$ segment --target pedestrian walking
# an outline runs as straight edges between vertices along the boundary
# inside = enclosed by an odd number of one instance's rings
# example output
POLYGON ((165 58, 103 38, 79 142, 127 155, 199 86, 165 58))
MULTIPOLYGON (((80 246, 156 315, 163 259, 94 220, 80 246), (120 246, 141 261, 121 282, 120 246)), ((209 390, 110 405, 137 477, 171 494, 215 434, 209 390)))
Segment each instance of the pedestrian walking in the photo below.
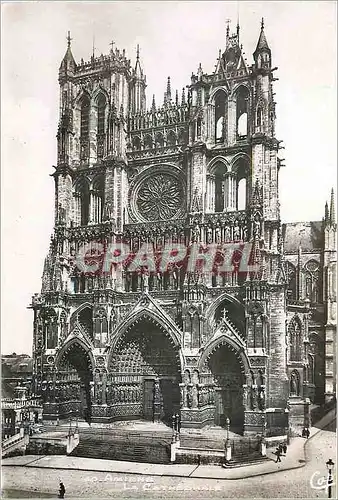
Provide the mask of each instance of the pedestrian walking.
POLYGON ((287 445, 285 442, 283 445, 283 452, 286 456, 287 450, 287 445))
POLYGON ((280 459, 281 451, 279 446, 278 448, 277 446, 276 451, 275 453, 277 458, 276 459, 276 463, 279 462, 281 462, 281 457, 280 459))
POLYGON ((302 433, 302 437, 305 438, 306 436, 306 430, 307 429, 303 428, 302 433))
POLYGON ((65 492, 66 492, 64 484, 61 482, 60 481, 59 493, 59 497, 60 499, 64 499, 65 492))
POLYGON ((308 428, 306 430, 306 438, 308 439, 310 435, 310 432, 308 428))

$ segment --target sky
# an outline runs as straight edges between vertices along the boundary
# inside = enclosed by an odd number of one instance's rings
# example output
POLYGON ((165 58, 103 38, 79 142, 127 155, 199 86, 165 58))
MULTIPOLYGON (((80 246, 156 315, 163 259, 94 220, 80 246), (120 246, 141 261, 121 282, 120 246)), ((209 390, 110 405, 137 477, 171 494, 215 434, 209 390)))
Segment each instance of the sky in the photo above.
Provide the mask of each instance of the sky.
POLYGON ((157 104, 162 103, 167 77, 171 76, 172 90, 180 89, 190 83, 190 76, 201 62, 204 73, 213 73, 219 49, 225 48, 225 29, 228 18, 234 31, 239 15, 241 40, 249 65, 259 36, 261 17, 265 19, 265 33, 272 52, 273 66, 277 66, 275 88, 277 107, 276 137, 286 146, 279 155, 285 158, 285 165, 280 174, 281 215, 284 222, 310 220, 321 220, 331 188, 336 185, 337 139, 336 92, 336 1, 251 2, 184 2, 155 1, 135 2, 42 2, 2 2, 2 16, 1 116, 2 120, 1 177, 2 250, 1 254, 2 296, 1 341, 3 354, 14 352, 31 354, 33 313, 28 307, 32 294, 40 291, 43 265, 53 227, 54 209, 54 182, 50 175, 56 162, 56 138, 58 119, 58 69, 65 52, 67 31, 71 30, 73 55, 77 61, 90 59, 94 45, 95 55, 108 54, 112 40, 135 64, 136 46, 140 45, 141 62, 147 77, 147 102, 150 107, 152 94, 156 95, 157 104))

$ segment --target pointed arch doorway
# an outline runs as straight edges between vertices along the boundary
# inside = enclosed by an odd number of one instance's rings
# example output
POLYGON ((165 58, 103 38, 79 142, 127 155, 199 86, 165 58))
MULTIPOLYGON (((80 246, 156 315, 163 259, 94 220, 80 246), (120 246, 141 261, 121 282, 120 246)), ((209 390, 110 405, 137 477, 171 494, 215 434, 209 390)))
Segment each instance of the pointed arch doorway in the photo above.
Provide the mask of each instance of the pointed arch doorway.
POLYGON ((243 386, 245 383, 245 370, 240 358, 234 348, 223 341, 217 345, 209 354, 205 360, 203 366, 203 379, 212 385, 214 389, 214 403, 215 407, 214 416, 214 424, 217 426, 226 427, 226 418, 229 418, 231 429, 235 432, 242 433, 244 424, 243 386))
POLYGON ((93 362, 89 353, 80 342, 74 341, 64 348, 60 353, 57 365, 58 375, 60 387, 59 395, 60 403, 67 403, 67 409, 70 414, 84 419, 89 423, 91 420, 91 407, 92 403, 91 392, 91 386, 93 378, 93 362))
POLYGON ((151 319, 143 318, 129 328, 119 339, 114 348, 110 361, 110 399, 117 419, 132 419, 139 418, 151 421, 161 421, 170 425, 172 415, 180 412, 180 394, 179 385, 181 381, 181 374, 179 352, 166 331, 157 323, 151 319))

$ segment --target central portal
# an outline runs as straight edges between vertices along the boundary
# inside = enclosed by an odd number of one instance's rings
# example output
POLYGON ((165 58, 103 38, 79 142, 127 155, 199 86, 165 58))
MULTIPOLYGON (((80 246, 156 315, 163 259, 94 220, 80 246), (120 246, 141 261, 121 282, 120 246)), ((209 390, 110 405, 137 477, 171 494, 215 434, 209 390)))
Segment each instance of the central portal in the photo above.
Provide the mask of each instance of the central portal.
POLYGON ((151 421, 162 421, 169 424, 174 413, 178 413, 180 408, 180 393, 179 389, 180 377, 180 366, 178 349, 174 347, 167 333, 163 331, 161 327, 147 320, 143 320, 133 327, 122 336, 115 348, 110 362, 112 404, 118 408, 118 414, 122 419, 135 418, 140 418, 151 421), (121 401, 121 391, 124 391, 124 396, 121 401), (129 386, 129 390, 124 389, 129 386))

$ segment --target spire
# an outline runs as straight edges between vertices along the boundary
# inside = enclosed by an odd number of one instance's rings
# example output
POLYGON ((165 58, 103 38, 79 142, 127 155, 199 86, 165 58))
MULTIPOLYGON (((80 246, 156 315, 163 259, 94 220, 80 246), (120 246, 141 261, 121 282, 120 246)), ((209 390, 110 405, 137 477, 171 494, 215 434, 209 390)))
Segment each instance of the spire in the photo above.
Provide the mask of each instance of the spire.
POLYGON ((135 75, 137 78, 141 78, 143 77, 143 73, 141 68, 140 59, 140 55, 139 44, 137 44, 136 55, 135 73, 135 75))
POLYGON ((185 105, 186 104, 185 93, 185 89, 183 86, 182 90, 182 94, 181 105, 185 105))
POLYGON ((334 195, 334 191, 332 187, 331 193, 330 210, 330 220, 331 224, 335 224, 336 221, 335 216, 335 212, 334 195))
POLYGON ((70 31, 68 31, 67 41, 67 45, 69 49, 71 45, 71 41, 72 39, 70 35, 70 31))
POLYGON ((266 50, 270 53, 271 52, 269 47, 267 41, 264 31, 264 18, 262 18, 261 23, 261 30, 259 38, 256 49, 254 53, 254 55, 260 51, 265 49, 266 50))
POLYGON ((176 90, 175 101, 176 106, 180 105, 179 104, 179 101, 178 90, 176 90))
POLYGON ((76 63, 73 56, 71 49, 71 43, 72 37, 71 39, 70 31, 68 31, 67 38, 67 49, 64 57, 61 63, 59 70, 59 72, 64 73, 69 73, 67 74, 74 72, 76 68, 76 63))
POLYGON ((326 201, 325 206, 325 214, 324 219, 325 223, 328 223, 329 221, 329 211, 328 204, 326 201))
POLYGON ((151 110, 154 114, 156 111, 156 107, 155 98, 155 94, 153 94, 152 103, 151 110))
POLYGON ((171 99, 171 87, 170 76, 168 76, 167 85, 167 92, 166 90, 167 99, 168 103, 171 99))
POLYGON ((197 72, 198 80, 201 80, 202 78, 203 73, 201 63, 199 63, 198 71, 197 72))

